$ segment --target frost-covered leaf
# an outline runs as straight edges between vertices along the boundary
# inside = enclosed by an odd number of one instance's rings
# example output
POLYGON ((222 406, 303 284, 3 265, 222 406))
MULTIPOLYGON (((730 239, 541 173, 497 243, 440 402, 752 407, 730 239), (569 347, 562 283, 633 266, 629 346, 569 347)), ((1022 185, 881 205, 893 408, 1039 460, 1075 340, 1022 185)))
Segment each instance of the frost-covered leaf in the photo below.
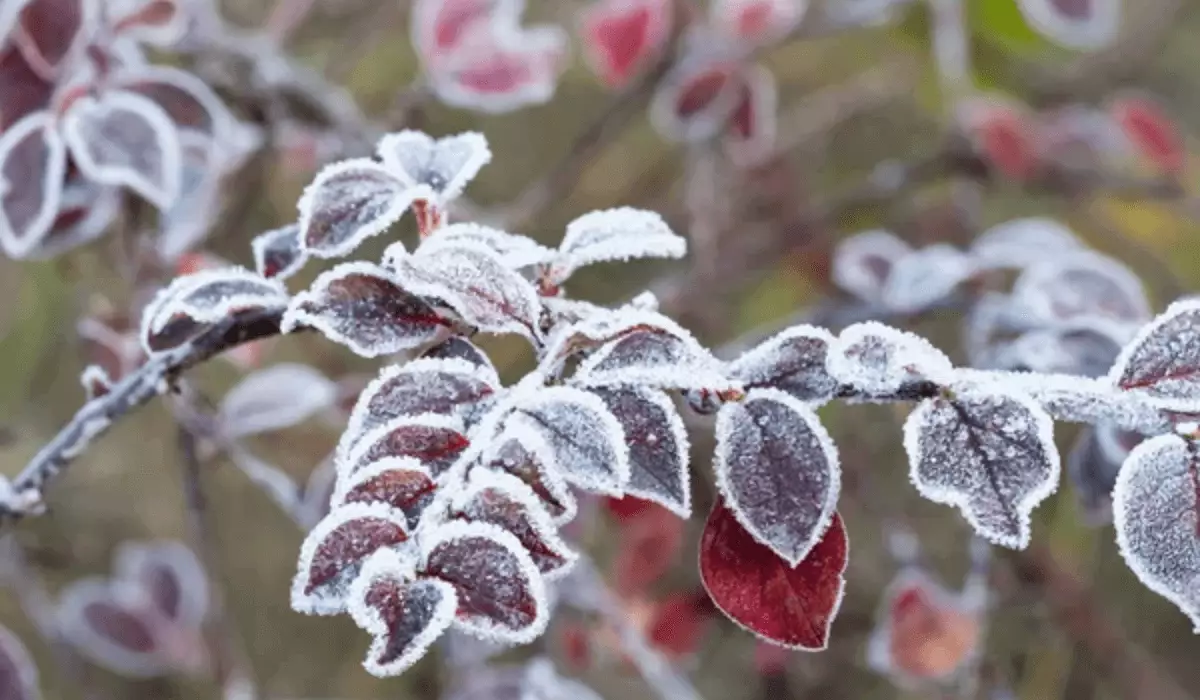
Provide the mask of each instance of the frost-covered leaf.
POLYGON ((411 186, 385 166, 368 159, 354 159, 329 165, 321 171, 306 189, 298 204, 301 248, 307 253, 322 258, 342 257, 350 253, 368 238, 381 233, 398 221, 417 197, 431 195, 428 190, 411 186))
POLYGON ((1196 444, 1182 437, 1168 434, 1152 438, 1134 448, 1119 473, 1113 494, 1113 517, 1119 551, 1129 567, 1142 583, 1180 608, 1200 633, 1200 519, 1198 479, 1200 464, 1196 444))
POLYGON ((94 663, 127 676, 141 678, 163 675, 170 671, 144 591, 140 587, 127 583, 110 583, 100 578, 86 578, 70 584, 60 595, 58 607, 58 622, 65 638, 82 654, 94 663))
POLYGON ((519 16, 523 3, 512 0, 415 0, 412 4, 411 22, 412 42, 426 67, 435 70, 441 65, 466 41, 477 31, 486 31, 487 26, 498 21, 516 20, 519 16))
POLYGON ((718 487, 726 504, 743 527, 759 542, 768 547, 791 566, 796 566, 820 540, 836 510, 841 475, 837 449, 812 409, 784 392, 774 389, 756 389, 749 392, 744 401, 726 404, 718 413, 715 431, 717 443, 714 468, 718 487))
MULTIPOLYGON (((774 73, 758 63, 744 67, 737 84, 738 95, 737 102, 726 129, 724 144, 733 161, 743 167, 759 165, 772 155, 775 145, 777 130, 778 90, 774 73)), ((757 0, 761 2, 770 2, 774 0, 757 0)))
POLYGON ((1067 474, 1078 502, 1088 523, 1095 526, 1106 524, 1112 520, 1112 494, 1119 470, 1130 452, 1142 439, 1140 435, 1123 431, 1109 424, 1084 427, 1066 458, 1067 474))
POLYGON ((385 423, 365 434, 355 442, 354 447, 339 464, 339 472, 348 478, 369 465, 382 459, 408 457, 414 458, 434 476, 439 476, 452 466, 469 446, 470 442, 464 433, 461 419, 454 416, 431 413, 414 416, 403 415, 385 423))
POLYGON ((840 607, 845 585, 843 574, 848 562, 848 542, 841 517, 835 513, 808 556, 796 566, 791 566, 745 531, 731 511, 718 500, 705 525, 700 544, 700 571, 703 584, 718 608, 732 620, 758 637, 773 644, 803 651, 818 651, 826 648, 832 623, 840 607))
POLYGON ((363 667, 378 678, 398 675, 422 658, 428 649, 451 625, 459 602, 454 587, 449 583, 435 579, 412 579, 410 566, 389 550, 381 550, 370 558, 351 587, 347 608, 358 626, 374 636, 363 667))
MULTIPOLYGON (((430 249, 444 243, 464 243, 488 247, 508 268, 517 269, 529 267, 546 262, 554 256, 554 252, 542 246, 532 239, 493 228, 471 223, 459 223, 448 225, 438 229, 423 241, 422 249, 430 249)), ((385 252, 385 265, 392 256, 385 252)))
POLYGON ((686 240, 673 232, 659 214, 653 212, 625 207, 588 213, 569 223, 559 248, 559 254, 550 273, 555 284, 563 282, 581 267, 602 262, 623 261, 644 258, 659 258, 676 259, 685 256, 687 247, 686 240))
POLYGON ((1018 0, 1018 6, 1030 26, 1048 38, 1068 48, 1087 51, 1099 49, 1111 43, 1118 35, 1123 14, 1122 0, 1018 0))
POLYGON ((561 525, 573 519, 577 508, 576 502, 560 473, 556 462, 554 449, 538 428, 519 424, 508 426, 492 439, 480 463, 487 468, 513 475, 532 489, 556 525, 561 525))
MULTIPOLYGON (((118 188, 101 185, 86 179, 81 174, 68 172, 67 180, 64 184, 58 211, 49 230, 36 246, 24 258, 32 260, 48 259, 90 243, 102 236, 116 219, 123 203, 123 195, 118 188)), ((0 249, 4 243, 0 241, 0 249)))
POLYGON ((660 504, 683 519, 691 516, 691 503, 689 460, 690 447, 686 429, 670 397, 659 391, 642 387, 627 386, 603 388, 593 390, 603 401, 622 426, 629 451, 630 476, 624 494, 660 504))
POLYGON ((567 573, 577 557, 560 537, 552 520, 531 488, 514 476, 493 470, 474 469, 464 491, 455 497, 454 508, 459 516, 471 521, 489 523, 497 526, 513 534, 529 554, 541 574, 550 581, 567 573))
POLYGON ((545 26, 521 28, 502 22, 471 33, 469 41, 463 43, 431 76, 431 88, 441 101, 451 106, 498 114, 549 101, 553 95, 563 67, 568 41, 566 34, 559 27, 545 26))
POLYGON ((832 397, 837 387, 837 382, 826 370, 827 355, 835 340, 829 332, 819 327, 800 325, 791 327, 764 341, 729 364, 727 374, 731 379, 741 382, 746 389, 770 387, 786 392, 802 402, 823 403, 832 397))
POLYGON ((1000 176, 1016 182, 1026 181, 1038 174, 1044 162, 1041 139, 1041 123, 1024 106, 988 95, 960 101, 957 116, 960 128, 965 132, 980 159, 987 165, 991 175, 1000 176))
POLYGON ((947 357, 923 338, 876 322, 863 322, 848 327, 840 333, 834 351, 829 354, 827 364, 828 373, 837 380, 869 395, 885 395, 896 391, 907 383, 921 381, 937 382, 950 372, 952 365, 947 357))
POLYGON ((289 296, 280 282, 264 278, 242 268, 232 267, 203 271, 177 278, 167 287, 159 291, 143 312, 140 330, 140 338, 143 348, 150 354, 170 349, 184 343, 209 325, 217 323, 228 317, 257 309, 282 309, 288 304, 289 296))
POLYGON ((724 33, 738 40, 753 44, 759 44, 777 40, 781 38, 797 25, 807 10, 808 0, 715 0, 711 5, 711 13, 713 24, 724 33))
POLYGON ((254 238, 251 243, 257 272, 264 277, 284 280, 292 276, 303 266, 307 259, 307 255, 301 248, 298 223, 289 225, 262 233, 254 238))
POLYGON ((835 251, 832 264, 832 280, 842 289, 865 301, 875 303, 881 302, 884 287, 896 261, 910 254, 912 250, 907 244, 889 232, 882 230, 873 230, 857 234, 842 241, 835 251))
POLYGON ((954 247, 946 244, 937 244, 908 253, 893 261, 881 294, 881 302, 891 309, 906 313, 918 312, 947 297, 960 285, 976 272, 970 258, 954 247))
POLYGON ((193 551, 181 542, 170 541, 122 543, 114 556, 114 577, 118 580, 139 585, 148 595, 154 610, 173 623, 197 627, 204 621, 209 609, 209 584, 203 567, 193 551))
POLYGON ((176 127, 204 137, 209 156, 227 145, 235 126, 235 118, 214 91, 202 80, 190 72, 166 66, 143 64, 121 70, 113 79, 114 84, 124 91, 138 94, 152 101, 167 114, 176 127))
MULTIPOLYGON (((432 359, 459 359, 464 360, 477 367, 482 371, 487 372, 489 377, 497 377, 496 372, 493 364, 488 356, 477 346, 465 337, 456 335, 450 337, 425 351, 421 357, 432 359)), ((499 386, 498 378, 494 382, 495 386, 499 386)))
MULTIPOLYGON (((18 19, 24 40, 14 42, 17 49, 31 65, 43 66, 52 74, 62 70, 76 56, 84 41, 90 37, 95 27, 95 5, 84 0, 35 0, 10 2, 6 3, 15 11, 20 7, 18 19)), ((6 34, 4 39, 13 39, 6 34)))
POLYGON ((60 208, 67 165, 66 145, 56 129, 53 114, 39 110, 25 117, 8 128, 0 138, 0 246, 9 257, 23 258, 35 251, 54 225, 60 208))
POLYGON ((438 245, 410 256, 392 258, 397 276, 407 290, 415 294, 436 298, 446 303, 468 323, 484 331, 499 333, 521 333, 533 338, 539 337, 540 304, 536 290, 532 284, 504 264, 502 259, 485 246, 466 242, 438 245))
POLYGON ((104 184, 128 187, 162 210, 167 210, 179 196, 181 190, 183 154, 178 128, 163 109, 146 97, 131 92, 112 90, 97 98, 86 96, 77 99, 63 117, 61 127, 73 161, 89 179, 104 184))
POLYGON ((368 464, 354 472, 349 478, 340 480, 330 500, 334 507, 349 503, 385 503, 403 512, 406 516, 410 530, 415 530, 422 514, 433 498, 437 486, 429 470, 416 457, 385 457, 368 464))
POLYGON ((669 36, 673 18, 672 4, 664 0, 628 0, 616 2, 596 2, 580 9, 580 33, 584 56, 589 66, 609 89, 615 89, 627 85, 663 48, 669 36))
POLYGON ((6 627, 0 626, 0 697, 10 700, 37 700, 41 697, 39 685, 37 668, 21 640, 6 627))
POLYGON ((670 74, 662 82, 652 101, 650 115, 652 124, 660 134, 669 139, 682 142, 696 142, 713 138, 722 132, 738 106, 741 82, 739 75, 743 65, 738 61, 730 60, 723 56, 712 57, 706 52, 698 52, 687 60, 678 62, 670 74))
POLYGON ((1053 327, 1028 332, 1006 345, 995 348, 991 364, 1000 369, 1033 371, 1044 373, 1072 374, 1087 377, 1101 377, 1106 375, 1122 348, 1122 342, 1132 334, 1133 326, 1105 323, 1089 318, 1053 327))
POLYGON ((1053 440, 1053 422, 1049 415, 1028 397, 997 385, 955 387, 953 397, 926 398, 910 415, 904 426, 904 445, 910 461, 910 478, 920 493, 932 501, 958 507, 979 535, 998 545, 1022 550, 1030 540, 1030 515, 1033 509, 1056 490, 1060 472, 1060 459, 1053 440))
POLYGON ((552 451, 554 463, 565 479, 583 488, 614 496, 622 496, 630 478, 629 449, 620 423, 597 394, 569 387, 556 386, 537 391, 518 404, 507 423, 538 432, 552 451))
POLYGON ((310 326, 322 332, 327 338, 345 346, 362 357, 377 357, 416 347, 430 341, 453 325, 424 300, 405 288, 393 273, 382 267, 366 262, 350 262, 341 264, 321 274, 309 289, 296 295, 292 300, 282 322, 283 332, 290 332, 301 326, 310 326))
POLYGON ((109 393, 112 389, 113 381, 104 368, 98 365, 89 365, 83 372, 80 378, 81 384, 85 390, 86 398, 89 402, 94 399, 101 397, 109 393))
POLYGON ((420 131, 405 130, 385 135, 380 141, 376 150, 385 167, 409 187, 426 186, 435 194, 437 203, 445 203, 458 197, 466 186, 492 157, 486 138, 481 133, 467 132, 435 139, 420 131))
MULTIPOLYGON (((583 385, 636 385, 667 389, 704 389, 719 391, 733 387, 734 383, 727 378, 719 362, 686 330, 666 317, 654 312, 629 310, 622 313, 598 333, 592 334, 590 329, 598 327, 586 322, 577 328, 579 336, 589 339, 596 336, 611 338, 580 363, 572 380, 583 385)), ((552 345, 548 355, 561 352, 556 345, 552 345)))
POLYGON ((301 547, 297 573, 292 583, 291 602, 293 609, 306 614, 329 615, 344 611, 350 586, 367 558, 378 549, 398 546, 409 540, 405 514, 383 503, 353 503, 344 505, 332 511, 309 533, 301 547))
POLYGON ((459 602, 454 624, 459 628, 482 639, 516 643, 529 642, 543 632, 548 621, 549 607, 545 585, 536 565, 515 536, 495 525, 479 522, 450 521, 421 539, 422 564, 419 574, 447 582, 454 586, 459 602))
POLYGON ((1200 300, 1182 300, 1172 304, 1168 309, 1144 327, 1124 349, 1111 370, 1110 379, 1117 388, 1142 394, 1150 401, 1163 409, 1185 412, 1200 411, 1200 300))
POLYGON ((991 227, 978 236, 972 244, 970 252, 975 259, 976 266, 983 268, 1013 268, 1022 269, 1039 262, 1083 249, 1083 245, 1071 230, 1057 221, 1039 217, 1030 217, 1011 220, 991 227))
POLYGON ((1089 316, 1123 322, 1140 323, 1150 318, 1151 312, 1141 281, 1128 267, 1113 259, 1091 251, 1084 250, 1058 256, 1030 266, 1017 280, 1013 289, 1013 298, 1036 318, 1052 321, 1060 321, 1089 316))
POLYGON ((249 374, 225 395, 218 417, 227 437, 234 438, 282 429, 296 425, 332 406, 336 397, 336 384, 311 366, 297 363, 282 363, 249 374))

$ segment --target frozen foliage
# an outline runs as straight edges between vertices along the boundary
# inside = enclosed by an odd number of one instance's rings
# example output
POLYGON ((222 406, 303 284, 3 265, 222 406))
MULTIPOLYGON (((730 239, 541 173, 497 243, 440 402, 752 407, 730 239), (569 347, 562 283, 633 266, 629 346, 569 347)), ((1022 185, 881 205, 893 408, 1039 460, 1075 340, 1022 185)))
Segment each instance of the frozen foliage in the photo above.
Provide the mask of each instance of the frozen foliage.
POLYGON ((714 467, 718 487, 727 506, 747 532, 794 568, 820 540, 834 515, 840 488, 840 467, 836 448, 814 412, 798 400, 777 389, 754 389, 740 402, 726 404, 718 413, 715 431, 717 443, 714 467))
POLYGON ((1109 44, 1117 37, 1122 16, 1123 0, 1090 0, 1083 2, 1075 0, 1018 0, 1018 6, 1030 26, 1050 39, 1066 47, 1079 50, 1094 50, 1102 48, 1109 44))
POLYGON ((38 700, 41 696, 39 685, 37 668, 21 640, 7 628, 0 626, 0 696, 8 700, 38 700))
POLYGON ((252 246, 256 272, 266 278, 286 279, 296 273, 306 262, 306 253, 302 248, 299 235, 300 231, 298 224, 292 224, 262 233, 253 239, 252 246))
MULTIPOLYGON (((437 230, 436 234, 428 238, 422 245, 422 250, 446 243, 463 243, 487 247, 500 258, 504 265, 513 269, 521 269, 544 263, 552 259, 554 252, 542 246, 532 239, 493 228, 471 223, 459 223, 448 225, 437 230)), ((385 265, 395 266, 394 257, 404 255, 401 244, 393 244, 385 254, 385 265)))
POLYGON ((1097 318, 1129 323, 1142 323, 1151 317, 1150 309, 1141 282, 1136 275, 1125 266, 1115 260, 1091 251, 1078 251, 1062 254, 1032 265, 1019 277, 1013 288, 1014 301, 1039 320, 1060 321, 1083 317, 1097 318))
POLYGON ((365 240, 386 230, 401 217, 421 194, 428 196, 430 192, 424 188, 419 191, 405 182, 398 173, 370 159, 359 159, 340 162, 327 166, 307 188, 299 203, 300 247, 305 253, 327 258, 340 257, 349 254, 365 240))
POLYGON ((415 530, 425 509, 429 506, 437 489, 433 476, 420 460, 412 457, 384 457, 370 463, 339 480, 330 502, 335 507, 350 503, 385 503, 405 513, 410 530, 415 530))
POLYGON ((280 282, 267 279, 242 268, 234 267, 203 271, 177 278, 167 287, 159 291, 143 312, 140 335, 142 345, 148 355, 167 350, 186 342, 209 326, 248 311, 270 309, 281 309, 288 304, 289 296, 280 282))
POLYGON ((1053 423, 1049 415, 1030 398, 1001 386, 954 386, 950 396, 926 399, 911 413, 904 426, 904 443, 911 465, 910 478, 922 495, 936 502, 957 506, 980 535, 999 545, 1020 549, 1028 545, 1030 537, 1030 512, 1056 489, 1060 470, 1059 456, 1053 441, 1053 423))
POLYGON ((876 322, 864 322, 847 327, 839 334, 834 351, 827 357, 827 369, 830 375, 838 381, 868 395, 882 395, 897 391, 904 385, 915 382, 944 380, 953 367, 947 357, 923 338, 876 322))
POLYGON ((620 330, 615 332, 616 337, 596 349, 579 366, 572 381, 590 386, 631 384, 650 386, 665 389, 704 389, 716 391, 732 388, 733 384, 725 377, 718 361, 687 331, 668 319, 654 312, 629 311, 619 315, 620 330))
POLYGON ((295 425, 331 407, 336 399, 336 384, 310 366, 294 363, 282 363, 251 373, 227 393, 221 404, 219 418, 226 436, 233 438, 277 430, 295 425))
POLYGON ((381 459, 410 457, 418 459, 436 478, 456 463, 470 443, 463 431, 462 421, 459 417, 433 413, 414 416, 401 416, 363 435, 355 444, 354 448, 343 457, 339 456, 338 473, 347 478, 352 476, 359 470, 381 459))
POLYGON ((8 256, 19 258, 30 254, 49 232, 58 213, 62 194, 62 181, 65 175, 67 163, 65 142, 54 128, 53 118, 47 113, 38 112, 9 127, 0 137, 0 174, 3 178, 3 198, 0 203, 0 245, 8 256))
POLYGON ((691 514, 689 455, 690 446, 685 426, 669 396, 652 388, 632 386, 593 389, 621 425, 629 451, 630 477, 624 491, 626 495, 658 503, 682 518, 688 518, 691 514))
POLYGON ((1022 218, 1011 220, 991 227, 979 235, 972 244, 970 251, 979 266, 987 268, 1011 268, 1022 269, 1050 257, 1074 252, 1083 249, 1083 245, 1071 231, 1058 222, 1043 218, 1022 218))
POLYGON ((882 290, 882 303, 893 310, 909 313, 919 311, 948 296, 961 284, 976 272, 972 259, 949 244, 938 244, 911 252, 893 261, 882 290))
POLYGON ((1110 379, 1119 389, 1144 395, 1148 401, 1164 409, 1185 412, 1200 411, 1200 300, 1183 300, 1173 304, 1150 324, 1146 325, 1124 349, 1112 368, 1110 379))
POLYGON ((612 89, 624 87, 662 51, 668 39, 673 19, 673 6, 668 0, 602 0, 581 8, 579 22, 584 58, 606 87, 612 89))
POLYGON ((895 262, 910 254, 912 250, 910 246, 889 232, 881 230, 871 230, 851 237, 841 242, 834 253, 832 273, 833 281, 841 288, 866 302, 881 303, 883 299, 883 290, 895 262))
POLYGON ((552 282, 556 284, 566 280, 573 272, 582 267, 600 262, 621 261, 642 258, 680 258, 686 253, 686 241, 671 231, 660 215, 651 212, 625 207, 586 214, 574 220, 568 225, 550 274, 552 282))
POLYGON ((731 363, 727 369, 729 376, 741 382, 746 389, 772 387, 786 392, 798 400, 814 404, 821 404, 833 397, 838 383, 826 370, 827 355, 836 339, 823 328, 801 325, 791 327, 766 340, 731 363))
POLYGON ((491 159, 492 155, 485 138, 480 133, 466 132, 436 140, 422 132, 407 130, 385 135, 378 144, 377 152, 386 167, 410 188, 427 187, 435 194, 435 203, 444 204, 456 198, 476 175, 491 159))
POLYGON ((799 23, 807 9, 808 0, 715 0, 711 5, 712 22, 721 31, 741 41, 755 44, 768 42, 780 39, 799 23))

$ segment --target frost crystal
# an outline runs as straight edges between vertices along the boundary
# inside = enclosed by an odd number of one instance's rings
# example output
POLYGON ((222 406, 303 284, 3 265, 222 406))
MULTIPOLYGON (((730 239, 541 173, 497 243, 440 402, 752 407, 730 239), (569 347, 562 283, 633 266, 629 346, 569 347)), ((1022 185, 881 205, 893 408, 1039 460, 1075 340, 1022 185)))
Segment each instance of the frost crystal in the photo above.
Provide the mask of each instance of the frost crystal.
POLYGON ((946 356, 921 337, 874 322, 865 322, 846 327, 839 336, 834 351, 828 355, 827 368, 832 377, 868 395, 884 395, 895 392, 907 382, 922 381, 942 382, 953 367, 946 356))
POLYGON ((686 254, 686 240, 674 233, 657 213, 625 207, 589 213, 574 220, 568 225, 551 273, 552 281, 557 284, 564 281, 579 268, 596 263, 646 258, 679 258, 686 254))
POLYGON ((823 403, 833 397, 838 382, 826 371, 827 355, 835 340, 829 332, 821 328, 802 325, 789 328, 764 341, 729 364, 727 371, 729 377, 742 383, 746 389, 769 387, 781 390, 804 402, 823 403))
POLYGON ((1124 349, 1111 370, 1110 381, 1120 389, 1145 395, 1148 401, 1164 409, 1185 412, 1200 411, 1200 300, 1184 300, 1172 304, 1166 311, 1144 327, 1124 349))
POLYGON ((282 429, 295 425, 332 406, 336 397, 336 384, 310 366, 294 363, 283 363, 251 373, 225 395, 221 405, 219 419, 227 437, 234 438, 282 429))
POLYGON ((548 512, 556 525, 562 525, 574 518, 577 504, 561 474, 556 461, 554 449, 536 426, 524 425, 510 421, 503 431, 493 439, 484 454, 481 464, 490 469, 513 475, 531 488, 548 512))
POLYGON ((878 303, 882 300, 884 286, 896 260, 902 259, 913 251, 911 247, 891 233, 883 230, 873 230, 857 234, 842 241, 834 253, 832 275, 833 281, 842 289, 867 302, 878 303))
POLYGON ((804 404, 784 392, 773 389, 754 389, 743 402, 726 404, 718 413, 715 431, 717 443, 714 468, 718 487, 737 520, 759 542, 768 547, 793 567, 800 563, 823 535, 834 513, 840 489, 840 469, 837 449, 813 411, 804 404))
POLYGON ((686 428, 670 397, 659 391, 642 387, 613 387, 594 390, 621 424, 629 451, 630 475, 624 494, 660 504, 682 518, 690 518, 691 508, 689 458, 690 448, 686 428))
POLYGON ((484 135, 473 132, 467 132, 435 140, 422 132, 407 130, 385 135, 379 142, 377 151, 385 166, 410 188, 425 186, 436 195, 435 203, 443 204, 456 198, 484 165, 490 162, 492 155, 484 135))

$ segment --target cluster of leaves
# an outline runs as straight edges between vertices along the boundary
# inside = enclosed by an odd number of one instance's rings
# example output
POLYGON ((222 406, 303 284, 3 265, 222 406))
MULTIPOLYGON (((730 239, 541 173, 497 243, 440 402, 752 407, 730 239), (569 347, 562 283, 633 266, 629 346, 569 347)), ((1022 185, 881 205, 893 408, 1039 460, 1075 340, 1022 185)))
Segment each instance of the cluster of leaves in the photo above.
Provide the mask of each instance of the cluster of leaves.
POLYGON ((194 7, 179 0, 4 0, 0 5, 0 61, 5 101, 0 117, 0 177, 5 185, 0 203, 0 246, 11 258, 46 257, 93 240, 104 232, 119 212, 123 190, 135 193, 162 211, 159 249, 165 257, 177 256, 206 232, 202 223, 210 218, 196 215, 214 204, 219 178, 247 152, 249 133, 232 115, 212 89, 191 72, 146 62, 143 46, 168 47, 185 37, 194 7))

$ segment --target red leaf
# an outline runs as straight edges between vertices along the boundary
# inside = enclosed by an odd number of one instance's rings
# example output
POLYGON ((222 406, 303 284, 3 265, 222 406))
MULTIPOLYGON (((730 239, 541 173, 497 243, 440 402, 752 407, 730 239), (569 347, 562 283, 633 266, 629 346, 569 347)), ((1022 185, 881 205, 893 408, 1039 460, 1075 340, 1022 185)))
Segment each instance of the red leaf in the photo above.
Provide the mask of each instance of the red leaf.
POLYGON ((429 414, 424 416, 412 417, 402 416, 367 434, 347 456, 343 468, 347 474, 352 474, 372 463, 387 458, 405 457, 414 458, 435 477, 450 468, 471 443, 457 427, 456 420, 440 415, 429 414))
POLYGON ((1186 160, 1186 149, 1176 124, 1158 105, 1148 100, 1131 97, 1115 100, 1110 106, 1110 111, 1126 136, 1141 155, 1166 173, 1176 174, 1183 172, 1186 160))
POLYGON ((710 620, 712 608, 705 594, 685 593, 676 593, 657 604, 650 622, 648 633, 649 639, 654 646, 672 656, 686 656, 695 653, 699 647, 710 620))
POLYGON ((352 503, 336 508, 311 531, 302 545, 297 573, 292 585, 292 606, 295 610, 310 614, 334 614, 343 611, 350 586, 366 559, 378 549, 397 545, 408 540, 407 523, 403 513, 381 503, 352 503))
POLYGON ((951 677, 978 649, 980 628, 978 614, 965 607, 959 599, 918 571, 904 571, 890 587, 884 607, 884 616, 870 643, 868 657, 873 666, 907 685, 951 677))
POLYGON ((385 458, 373 463, 357 472, 345 486, 340 486, 332 500, 337 506, 346 503, 386 503, 404 512, 410 527, 415 529, 424 510, 430 502, 437 487, 429 473, 415 458, 385 458))
POLYGON ((602 502, 606 510, 616 518, 620 524, 633 520, 659 506, 648 501, 630 496, 626 496, 622 498, 605 497, 602 502))
POLYGON ((667 38, 673 17, 671 3, 663 0, 642 0, 625 3, 597 3, 583 10, 581 25, 585 54, 591 66, 607 87, 616 89, 626 85, 648 59, 660 50, 667 38))
POLYGON ((836 513, 824 535, 803 561, 793 568, 744 530, 724 504, 718 501, 708 519, 700 544, 700 568, 702 580, 714 603, 731 619, 761 638, 781 646, 810 651, 824 650, 828 642, 830 627, 840 605, 845 585, 843 575, 848 559, 848 542, 840 515, 836 513))
POLYGON ((642 592, 662 578, 677 562, 683 543, 684 521, 663 507, 651 504, 650 508, 624 526, 620 539, 620 547, 613 565, 618 591, 621 595, 626 596, 642 592))
POLYGON ((988 102, 971 104, 964 117, 966 131, 974 140, 981 155, 987 163, 1009 179, 1022 180, 1031 177, 1038 167, 1039 155, 1035 128, 1026 115, 1007 105, 988 102))

